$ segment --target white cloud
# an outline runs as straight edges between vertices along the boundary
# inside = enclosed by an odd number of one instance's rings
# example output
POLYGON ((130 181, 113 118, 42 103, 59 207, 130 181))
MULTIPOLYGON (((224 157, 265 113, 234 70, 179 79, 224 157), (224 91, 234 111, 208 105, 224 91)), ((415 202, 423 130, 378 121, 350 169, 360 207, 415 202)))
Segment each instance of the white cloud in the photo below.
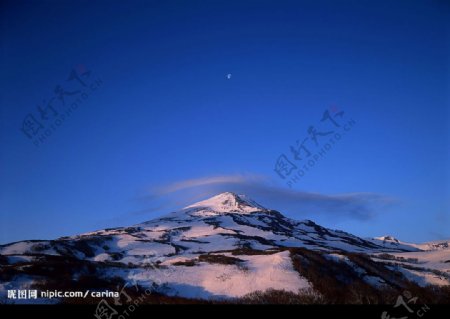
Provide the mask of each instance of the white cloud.
POLYGON ((371 218, 396 202, 393 198, 380 194, 367 192, 357 192, 338 194, 328 194, 300 191, 278 186, 262 175, 244 174, 230 175, 212 176, 178 181, 152 189, 148 198, 176 198, 177 203, 183 207, 195 201, 207 198, 221 192, 230 191, 240 194, 245 194, 251 197, 265 207, 275 209, 293 216, 306 216, 311 217, 325 214, 337 219, 356 219, 365 220, 371 218))

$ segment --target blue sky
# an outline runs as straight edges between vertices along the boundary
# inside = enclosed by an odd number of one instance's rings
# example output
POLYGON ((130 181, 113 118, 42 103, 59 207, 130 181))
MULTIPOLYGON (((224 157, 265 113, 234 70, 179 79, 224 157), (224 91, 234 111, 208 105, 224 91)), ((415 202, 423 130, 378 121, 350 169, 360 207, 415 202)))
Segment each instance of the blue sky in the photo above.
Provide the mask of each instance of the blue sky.
POLYGON ((360 236, 394 235, 405 241, 420 241, 450 238, 449 102, 450 6, 443 1, 2 1, 0 8, 1 55, 0 92, 0 243, 26 239, 46 239, 109 227, 127 225, 147 220, 222 190, 245 192, 263 205, 280 210, 291 218, 311 219, 324 226, 342 229, 360 236), (320 122, 323 112, 333 107, 345 112, 342 121, 353 119, 356 124, 302 179, 290 187, 273 171, 279 154, 286 154, 294 164, 289 148, 296 140, 306 138, 309 126, 316 126, 320 131, 333 128, 320 122), (43 142, 33 143, 53 122, 53 111, 67 115, 43 142), (30 131, 31 139, 21 129, 28 114, 41 124, 30 131), (82 93, 85 97, 68 116, 67 110, 82 93), (73 69, 81 81, 67 79, 73 69), (54 88, 60 84, 65 92, 57 96, 54 88), (47 105, 43 119, 37 108, 47 105))

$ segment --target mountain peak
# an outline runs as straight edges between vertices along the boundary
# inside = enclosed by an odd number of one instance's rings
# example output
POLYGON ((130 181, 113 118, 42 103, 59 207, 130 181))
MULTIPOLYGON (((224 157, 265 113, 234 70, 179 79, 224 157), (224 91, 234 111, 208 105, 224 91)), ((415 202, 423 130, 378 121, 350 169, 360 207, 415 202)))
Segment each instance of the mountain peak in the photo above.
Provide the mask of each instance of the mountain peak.
POLYGON ((376 237, 374 238, 382 241, 385 242, 390 242, 399 243, 400 241, 396 238, 392 236, 388 235, 380 237, 376 237))
POLYGON ((245 195, 238 195, 232 192, 225 192, 214 196, 208 199, 201 201, 185 207, 185 209, 190 209, 194 208, 201 209, 206 209, 221 213, 232 212, 246 213, 250 213, 258 211, 263 211, 268 210, 245 195))

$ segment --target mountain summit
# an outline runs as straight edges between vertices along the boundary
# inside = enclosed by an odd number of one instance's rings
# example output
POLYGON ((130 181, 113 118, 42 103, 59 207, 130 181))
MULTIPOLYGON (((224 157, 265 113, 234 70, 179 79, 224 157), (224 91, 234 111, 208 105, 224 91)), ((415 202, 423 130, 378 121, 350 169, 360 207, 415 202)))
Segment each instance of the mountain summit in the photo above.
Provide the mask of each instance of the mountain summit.
POLYGON ((188 210, 190 209, 207 210, 222 213, 245 213, 243 214, 251 213, 259 211, 267 211, 267 209, 257 203, 245 195, 238 195, 232 192, 225 192, 210 198, 193 204, 184 208, 188 210))

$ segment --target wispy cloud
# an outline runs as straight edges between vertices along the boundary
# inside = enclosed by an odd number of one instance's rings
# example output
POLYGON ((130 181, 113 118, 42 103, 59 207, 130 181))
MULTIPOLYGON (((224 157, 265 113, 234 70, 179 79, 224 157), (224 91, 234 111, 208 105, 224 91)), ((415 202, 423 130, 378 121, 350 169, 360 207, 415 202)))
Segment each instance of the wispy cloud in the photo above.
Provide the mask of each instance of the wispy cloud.
POLYGON ((153 188, 147 198, 176 198, 179 204, 189 205, 194 200, 200 200, 224 191, 230 191, 250 196, 265 207, 276 209, 295 217, 311 217, 324 214, 337 219, 353 219, 366 220, 371 218, 396 202, 393 198, 380 194, 368 192, 356 192, 340 194, 325 194, 313 192, 299 191, 278 186, 265 176, 249 174, 237 174, 231 175, 212 176, 179 181, 153 188))
POLYGON ((176 182, 160 187, 154 189, 154 192, 159 195, 162 195, 186 189, 195 187, 206 186, 214 186, 237 184, 245 184, 251 182, 260 182, 265 180, 265 178, 261 176, 253 175, 227 175, 223 176, 216 176, 200 178, 184 180, 176 182))

